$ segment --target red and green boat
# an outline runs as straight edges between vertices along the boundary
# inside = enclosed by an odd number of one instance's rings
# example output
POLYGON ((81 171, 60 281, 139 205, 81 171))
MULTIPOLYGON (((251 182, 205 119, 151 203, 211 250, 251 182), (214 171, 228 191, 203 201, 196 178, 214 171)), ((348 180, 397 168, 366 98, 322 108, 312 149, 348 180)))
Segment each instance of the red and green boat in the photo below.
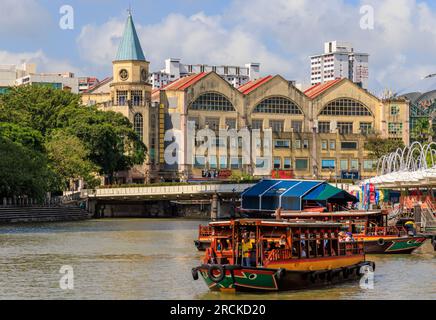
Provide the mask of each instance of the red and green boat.
POLYGON ((210 247, 206 250, 202 265, 192 269, 192 273, 195 280, 201 276, 211 290, 228 292, 245 291, 283 291, 315 287, 359 279, 366 273, 375 269, 375 263, 366 261, 362 242, 357 241, 349 242, 339 242, 340 224, 325 222, 248 219, 235 220, 218 222, 211 222, 209 226, 212 232, 210 247), (248 252, 244 246, 244 241, 253 244, 248 252))

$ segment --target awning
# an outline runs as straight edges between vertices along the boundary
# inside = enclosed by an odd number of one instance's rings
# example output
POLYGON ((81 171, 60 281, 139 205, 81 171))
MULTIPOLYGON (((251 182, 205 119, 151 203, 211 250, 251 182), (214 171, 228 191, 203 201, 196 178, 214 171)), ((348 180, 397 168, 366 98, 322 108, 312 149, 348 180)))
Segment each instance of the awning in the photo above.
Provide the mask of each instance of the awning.
POLYGON ((345 191, 334 187, 324 181, 302 180, 263 180, 243 193, 242 196, 241 208, 244 210, 269 211, 273 211, 280 207, 284 210, 302 210, 303 204, 303 200, 322 201, 331 201, 336 200, 342 202, 349 202, 347 201, 357 202, 356 198, 345 191))

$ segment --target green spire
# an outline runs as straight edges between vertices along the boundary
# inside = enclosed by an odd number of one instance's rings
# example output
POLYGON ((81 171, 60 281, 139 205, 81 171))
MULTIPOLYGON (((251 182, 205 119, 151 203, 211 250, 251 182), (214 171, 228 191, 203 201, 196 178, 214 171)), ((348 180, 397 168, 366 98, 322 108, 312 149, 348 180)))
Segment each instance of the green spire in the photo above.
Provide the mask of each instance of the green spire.
POLYGON ((142 61, 146 60, 138 37, 133 21, 131 13, 129 11, 129 15, 125 27, 122 39, 120 43, 115 61, 124 61, 129 60, 142 61))

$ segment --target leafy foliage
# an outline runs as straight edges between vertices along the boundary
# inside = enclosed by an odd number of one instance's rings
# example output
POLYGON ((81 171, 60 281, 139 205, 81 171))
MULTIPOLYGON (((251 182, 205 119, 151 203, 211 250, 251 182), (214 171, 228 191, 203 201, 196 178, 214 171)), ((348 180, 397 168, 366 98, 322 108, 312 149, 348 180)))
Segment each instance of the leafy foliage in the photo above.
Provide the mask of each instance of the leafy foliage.
POLYGON ((128 119, 118 113, 101 111, 95 107, 81 106, 79 95, 45 86, 21 86, 10 90, 7 94, 0 96, 0 138, 2 138, 2 155, 9 150, 12 154, 8 155, 9 164, 2 160, 1 171, 8 170, 7 177, 2 180, 0 188, 8 195, 41 194, 40 190, 51 191, 54 185, 58 186, 59 190, 65 187, 70 180, 82 178, 92 187, 96 184, 95 173, 113 176, 114 172, 130 169, 133 165, 142 163, 145 158, 146 147, 137 135, 128 119), (30 174, 29 178, 39 182, 39 187, 34 183, 29 183, 30 188, 23 188, 22 183, 22 175, 17 176, 16 184, 10 177, 20 172, 21 165, 23 174, 29 174, 28 168, 23 161, 13 162, 13 158, 25 153, 32 159, 29 165, 38 171, 45 177, 50 176, 49 183, 41 183, 41 177, 30 174))
POLYGON ((402 140, 386 139, 381 138, 378 136, 369 137, 364 147, 369 153, 369 156, 375 159, 379 159, 384 155, 395 151, 399 148, 404 148, 404 144, 402 140))

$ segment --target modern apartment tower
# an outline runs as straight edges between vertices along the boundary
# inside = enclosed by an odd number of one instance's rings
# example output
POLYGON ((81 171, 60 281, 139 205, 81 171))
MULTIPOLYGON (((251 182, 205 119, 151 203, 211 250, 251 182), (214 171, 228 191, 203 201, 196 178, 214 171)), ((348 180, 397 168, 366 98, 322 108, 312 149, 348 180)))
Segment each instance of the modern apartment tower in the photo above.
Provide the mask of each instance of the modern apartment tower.
POLYGON ((310 57, 311 61, 311 85, 321 84, 333 80, 343 78, 347 78, 365 89, 368 87, 369 54, 365 53, 355 53, 352 44, 346 42, 333 41, 324 43, 324 53, 320 55, 315 55, 310 57))
POLYGON ((183 64, 179 58, 169 58, 165 60, 165 68, 160 71, 151 73, 150 76, 149 81, 152 85, 153 89, 161 88, 170 83, 183 77, 204 72, 209 72, 214 71, 225 80, 235 87, 238 87, 245 84, 250 81, 256 80, 259 78, 260 68, 260 63, 249 63, 244 66, 218 65, 192 64, 183 64))

